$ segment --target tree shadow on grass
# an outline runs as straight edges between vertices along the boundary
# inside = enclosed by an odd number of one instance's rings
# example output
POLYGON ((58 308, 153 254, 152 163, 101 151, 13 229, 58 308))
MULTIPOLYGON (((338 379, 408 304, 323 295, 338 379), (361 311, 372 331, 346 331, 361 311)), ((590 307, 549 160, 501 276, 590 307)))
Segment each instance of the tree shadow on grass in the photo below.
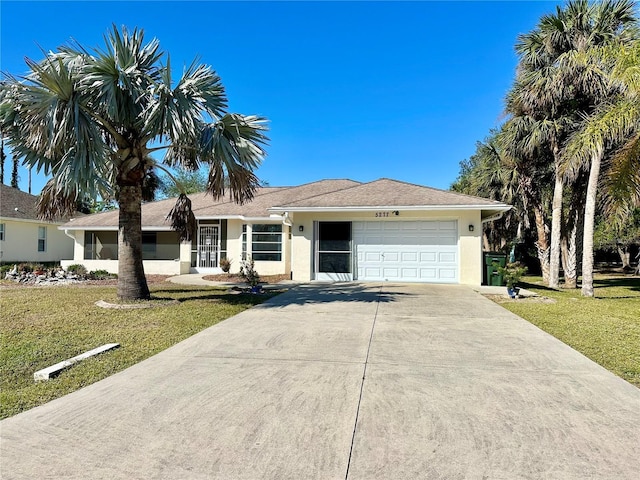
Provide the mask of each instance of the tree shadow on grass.
POLYGON ((594 279, 594 287, 597 289, 596 296, 603 299, 640 299, 640 295, 607 295, 607 288, 617 288, 626 289, 630 292, 640 292, 640 277, 618 277, 614 278, 594 279))

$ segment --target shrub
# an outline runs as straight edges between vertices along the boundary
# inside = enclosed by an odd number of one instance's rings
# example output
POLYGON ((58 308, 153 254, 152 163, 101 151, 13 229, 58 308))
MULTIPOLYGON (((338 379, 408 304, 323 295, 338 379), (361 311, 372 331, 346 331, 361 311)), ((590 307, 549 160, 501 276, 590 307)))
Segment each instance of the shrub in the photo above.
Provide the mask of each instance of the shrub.
POLYGON ((254 261, 251 257, 247 260, 243 260, 241 263, 240 271, 240 275, 252 288, 258 285, 260 281, 260 278, 258 274, 255 270, 254 261))
POLYGON ((5 274, 13 269, 13 264, 6 264, 1 266, 0 267, 0 274, 3 279, 5 275, 7 275, 5 274))
POLYGON ((72 273, 78 275, 85 275, 87 274, 87 270, 85 266, 81 264, 72 264, 74 265, 70 265, 67 269, 67 272, 72 273))
POLYGON ((513 289, 521 279, 523 275, 527 272, 527 268, 519 262, 512 263, 508 263, 505 267, 501 267, 496 264, 497 268, 499 274, 502 275, 506 284, 507 288, 513 289))
POLYGON ((89 278, 93 280, 104 280, 108 279, 117 278, 117 275, 109 273, 108 271, 104 270, 97 270, 89 272, 88 277, 89 278))
POLYGON ((231 264, 232 262, 230 259, 226 258, 222 258, 220 261, 220 267, 224 273, 229 273, 231 268, 231 264))

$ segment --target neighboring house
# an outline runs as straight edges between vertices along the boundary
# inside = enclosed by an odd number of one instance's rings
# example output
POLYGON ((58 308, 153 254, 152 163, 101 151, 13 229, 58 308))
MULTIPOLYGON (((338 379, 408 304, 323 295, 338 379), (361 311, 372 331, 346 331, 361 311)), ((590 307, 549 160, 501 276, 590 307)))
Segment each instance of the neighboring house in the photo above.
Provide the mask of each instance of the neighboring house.
MULTIPOLYGON (((510 206, 499 202, 387 179, 367 183, 345 180, 325 180, 294 187, 260 187, 251 202, 239 205, 226 198, 216 201, 205 193, 190 195, 197 225, 192 242, 180 242, 166 218, 176 199, 171 199, 145 204, 142 208, 143 252, 145 273, 152 274, 218 273, 221 257, 231 260, 233 273, 239 270, 241 260, 250 257, 255 261, 255 269, 260 275, 287 274, 294 280, 435 282, 479 285, 482 280, 482 223, 500 217, 510 206)), ((90 270, 103 269, 117 273, 117 246, 118 210, 76 218, 59 227, 75 238, 74 256, 62 264, 82 263, 90 270)))
POLYGON ((74 241, 57 228, 68 219, 50 222, 38 219, 36 212, 36 202, 38 197, 5 185, 0 185, 0 263, 17 263, 26 262, 33 263, 56 262, 73 256, 74 241))

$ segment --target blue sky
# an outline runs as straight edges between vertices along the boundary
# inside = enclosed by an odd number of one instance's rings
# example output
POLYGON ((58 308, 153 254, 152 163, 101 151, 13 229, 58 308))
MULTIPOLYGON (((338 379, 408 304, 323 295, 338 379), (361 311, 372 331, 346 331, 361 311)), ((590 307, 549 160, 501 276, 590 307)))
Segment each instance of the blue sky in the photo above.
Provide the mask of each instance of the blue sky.
MULTIPOLYGON (((517 58, 513 49, 518 35, 532 30, 542 14, 553 11, 558 2, 526 1, 319 2, 117 1, 1 1, 0 5, 1 25, 0 69, 17 75, 26 72, 24 57, 42 59, 41 49, 52 50, 73 38, 88 48, 103 45, 103 35, 112 24, 144 28, 147 38, 158 37, 163 50, 170 53, 173 69, 199 58, 218 72, 227 90, 231 112, 266 115, 270 122, 268 155, 257 175, 273 186, 300 184, 326 178, 350 178, 361 182, 388 177, 447 190, 458 174, 460 161, 475 153, 475 145, 503 120, 504 97, 513 80, 517 58)), ((34 173, 31 191, 37 195, 47 179, 34 173)), ((27 190, 27 171, 20 169, 20 188, 27 190)), ((5 184, 10 182, 10 161, 5 166, 5 184)))

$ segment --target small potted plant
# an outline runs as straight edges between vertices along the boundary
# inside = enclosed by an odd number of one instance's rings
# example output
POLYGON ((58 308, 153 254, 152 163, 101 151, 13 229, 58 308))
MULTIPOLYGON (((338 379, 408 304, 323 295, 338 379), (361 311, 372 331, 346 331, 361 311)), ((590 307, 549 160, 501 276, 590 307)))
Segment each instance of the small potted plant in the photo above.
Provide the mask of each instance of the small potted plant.
POLYGON ((518 283, 526 272, 528 269, 519 262, 512 262, 503 267, 498 267, 498 272, 503 278, 506 284, 509 297, 513 299, 517 298, 519 292, 518 283))

